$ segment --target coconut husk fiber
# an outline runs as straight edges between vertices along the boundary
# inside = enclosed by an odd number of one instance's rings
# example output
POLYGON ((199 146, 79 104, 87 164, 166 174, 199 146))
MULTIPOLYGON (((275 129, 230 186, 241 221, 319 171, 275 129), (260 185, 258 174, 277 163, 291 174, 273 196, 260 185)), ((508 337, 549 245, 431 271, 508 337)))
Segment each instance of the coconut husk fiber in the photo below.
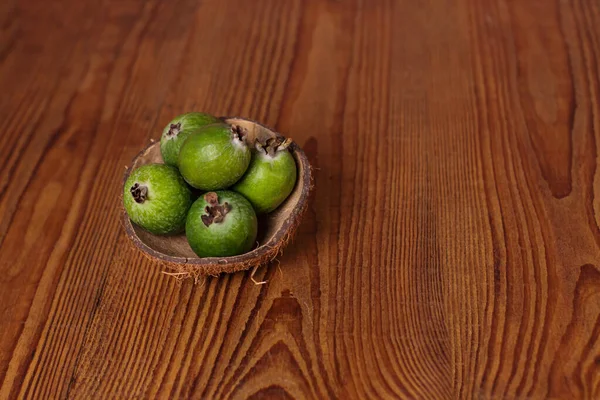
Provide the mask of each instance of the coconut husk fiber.
MULTIPOLYGON (((278 256, 293 237, 307 208, 309 196, 312 186, 312 171, 306 155, 295 142, 288 147, 297 164, 297 182, 290 196, 274 211, 264 216, 259 216, 259 230, 257 246, 249 252, 238 256, 218 258, 214 257, 200 258, 195 255, 188 243, 185 234, 170 236, 158 236, 150 233, 132 223, 125 211, 122 201, 120 201, 124 228, 133 245, 159 266, 168 270, 168 274, 179 279, 193 278, 197 281, 198 277, 207 275, 216 276, 223 273, 228 273, 255 268, 271 261, 278 256)), ((246 119, 233 117, 224 118, 227 123, 239 125, 246 129, 250 143, 257 139, 263 139, 281 135, 259 123, 246 119)), ((146 164, 163 162, 159 142, 152 142, 141 151, 133 160, 131 166, 126 169, 123 185, 134 169, 146 164)))

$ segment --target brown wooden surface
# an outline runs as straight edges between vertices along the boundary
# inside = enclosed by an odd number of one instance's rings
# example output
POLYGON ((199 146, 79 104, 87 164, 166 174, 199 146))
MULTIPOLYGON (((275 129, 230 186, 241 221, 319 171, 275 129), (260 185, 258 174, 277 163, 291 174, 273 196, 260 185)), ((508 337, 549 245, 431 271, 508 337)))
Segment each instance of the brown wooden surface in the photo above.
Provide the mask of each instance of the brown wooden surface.
POLYGON ((600 398, 600 2, 593 0, 376 0, 190 0, 148 1, 4 0, 0 10, 0 398, 344 398, 600 398), (256 277, 269 279, 268 285, 254 286, 247 272, 180 285, 131 247, 120 224, 118 199, 124 166, 176 114, 191 110, 248 117, 265 123, 294 138, 304 148, 316 169, 316 191, 298 236, 277 265, 260 270, 256 277))

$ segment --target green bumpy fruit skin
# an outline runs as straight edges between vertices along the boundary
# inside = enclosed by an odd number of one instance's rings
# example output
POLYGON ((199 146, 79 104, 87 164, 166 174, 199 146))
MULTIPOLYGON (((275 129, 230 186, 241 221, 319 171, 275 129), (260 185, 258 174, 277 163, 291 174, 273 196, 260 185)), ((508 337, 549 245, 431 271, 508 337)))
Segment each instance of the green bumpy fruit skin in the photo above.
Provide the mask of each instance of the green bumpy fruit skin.
POLYGON ((123 194, 124 205, 129 217, 135 224, 156 235, 169 235, 182 232, 185 226, 187 212, 192 204, 192 195, 191 191, 175 167, 162 164, 148 164, 140 167, 132 172, 125 184, 123 194), (147 195, 143 203, 136 202, 130 190, 136 183, 147 187, 147 195))
POLYGON ((257 217, 250 203, 240 194, 230 191, 217 191, 218 200, 220 204, 228 203, 231 208, 221 222, 213 222, 207 227, 201 217, 208 214, 206 208, 209 204, 204 195, 195 201, 189 211, 186 223, 186 236, 193 251, 200 257, 225 257, 238 255, 250 251, 254 245, 257 233, 257 217))
POLYGON ((287 149, 279 152, 272 156, 258 152, 253 152, 251 163, 246 173, 239 182, 234 185, 232 189, 245 196, 253 206, 257 214, 261 214, 271 212, 281 205, 285 199, 289 196, 295 186, 297 170, 295 161, 291 153, 287 149))
POLYGON ((206 191, 223 189, 232 185, 240 179, 248 167, 251 157, 251 152, 245 143, 237 139, 233 139, 232 128, 227 124, 213 124, 201 128, 190 136, 184 143, 180 151, 178 163, 180 171, 185 180, 193 187, 206 191))
POLYGON ((163 130, 160 143, 161 152, 164 162, 169 165, 177 166, 179 153, 182 146, 186 139, 195 131, 204 126, 211 124, 217 123, 221 120, 211 115, 197 112, 191 112, 175 117, 163 130), (173 135, 169 134, 173 125, 179 133, 173 135))

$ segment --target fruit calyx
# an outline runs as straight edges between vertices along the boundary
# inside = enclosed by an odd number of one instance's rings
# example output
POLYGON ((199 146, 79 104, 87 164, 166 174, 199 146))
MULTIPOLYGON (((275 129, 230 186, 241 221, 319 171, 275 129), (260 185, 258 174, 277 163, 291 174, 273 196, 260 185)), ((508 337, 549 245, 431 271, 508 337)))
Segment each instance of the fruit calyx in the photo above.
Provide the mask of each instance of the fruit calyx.
POLYGON ((133 198, 134 198, 135 202, 140 204, 144 203, 147 197, 148 192, 148 188, 144 185, 140 185, 140 184, 136 182, 130 189, 133 198))
POLYGON ((209 203, 205 208, 206 215, 201 215, 202 222, 208 227, 214 223, 218 223, 222 222, 226 214, 231 210, 231 205, 227 202, 222 203, 224 204, 219 204, 217 194, 214 192, 210 192, 204 195, 204 199, 209 203))
POLYGON ((178 135, 181 130, 181 122, 176 123, 178 124, 170 124, 169 131, 167 132, 167 136, 169 137, 173 137, 178 135))
POLYGON ((231 130, 233 141, 241 144, 242 143, 246 144, 246 141, 248 133, 247 129, 239 125, 231 125, 231 130))
POLYGON ((258 140, 256 141, 255 146, 257 150, 260 153, 274 157, 276 153, 286 150, 290 146, 292 142, 292 138, 286 138, 279 136, 275 137, 272 137, 262 142, 258 140))

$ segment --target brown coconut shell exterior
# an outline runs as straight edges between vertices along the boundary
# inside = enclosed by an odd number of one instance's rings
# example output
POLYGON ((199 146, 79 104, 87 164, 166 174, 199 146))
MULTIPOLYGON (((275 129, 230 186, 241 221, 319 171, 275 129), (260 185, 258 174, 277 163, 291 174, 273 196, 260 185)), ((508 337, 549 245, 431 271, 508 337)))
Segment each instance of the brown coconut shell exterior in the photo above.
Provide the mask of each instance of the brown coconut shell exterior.
MULTIPOLYGON (((304 152, 295 142, 288 147, 296 162, 297 168, 297 182, 291 194, 278 209, 266 216, 262 227, 266 232, 259 232, 260 243, 252 251, 238 256, 219 258, 199 258, 192 251, 184 234, 172 236, 159 236, 151 234, 131 222, 125 210, 121 199, 122 220, 127 234, 135 246, 147 257, 168 270, 170 274, 179 279, 193 277, 196 281, 198 277, 207 275, 216 276, 223 273, 230 273, 256 267, 268 263, 281 254, 284 248, 294 236, 297 229, 307 208, 313 180, 311 166, 304 152)), ((148 145, 132 160, 132 164, 126 170, 123 181, 123 186, 133 170, 147 163, 162 163, 159 142, 153 142, 148 145)), ((247 129, 250 141, 262 136, 282 136, 269 128, 252 120, 235 117, 223 117, 226 122, 240 125, 247 129)))

